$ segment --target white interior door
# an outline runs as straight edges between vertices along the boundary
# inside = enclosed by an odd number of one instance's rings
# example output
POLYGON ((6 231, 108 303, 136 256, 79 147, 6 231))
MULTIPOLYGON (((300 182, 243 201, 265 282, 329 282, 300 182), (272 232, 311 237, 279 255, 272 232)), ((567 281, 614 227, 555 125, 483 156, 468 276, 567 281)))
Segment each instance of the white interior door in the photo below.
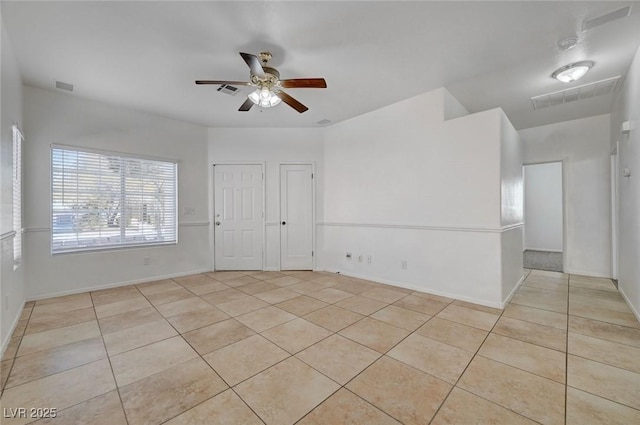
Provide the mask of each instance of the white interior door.
POLYGON ((214 232, 215 270, 262 270, 263 246, 263 198, 262 181, 263 177, 261 165, 231 165, 222 164, 214 166, 214 232))
POLYGON ((312 270, 313 266, 313 193, 312 170, 311 164, 299 164, 294 165, 282 164, 280 168, 281 220, 280 226, 281 230, 281 270, 312 270))

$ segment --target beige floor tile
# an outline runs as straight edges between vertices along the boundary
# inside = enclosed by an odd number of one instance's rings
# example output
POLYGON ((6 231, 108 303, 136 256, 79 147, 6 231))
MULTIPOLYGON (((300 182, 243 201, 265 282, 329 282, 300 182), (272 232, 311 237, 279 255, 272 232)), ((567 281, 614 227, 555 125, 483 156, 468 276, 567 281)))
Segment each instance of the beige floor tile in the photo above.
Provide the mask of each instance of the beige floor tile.
POLYGON ((504 311, 503 316, 548 326, 563 330, 567 330, 567 316, 566 314, 515 304, 509 304, 504 311))
POLYGON ((636 424, 640 423, 640 411, 570 387, 567 387, 567 410, 566 425, 573 425, 598 424, 617 425, 623 425, 636 424))
POLYGON ((331 335, 333 333, 326 329, 301 318, 298 318, 264 331, 262 335, 288 352, 294 354, 331 335))
POLYGON ((152 307, 152 306, 147 300, 147 299, 140 295, 141 296, 132 297, 126 300, 116 302, 95 307, 96 314, 99 319, 116 315, 131 311, 152 307))
POLYGON ((189 425, 204 424, 227 425, 263 425, 263 423, 239 397, 231 390, 226 390, 220 394, 196 406, 163 424, 166 425, 189 425))
POLYGON ((565 383, 565 374, 566 354, 562 352, 492 333, 487 338, 477 354, 491 359, 535 374, 561 383, 565 383))
POLYGON ((303 317, 304 318, 318 325, 335 332, 339 331, 356 322, 364 317, 363 315, 331 305, 315 311, 303 317))
POLYGON ((162 371, 170 368, 178 364, 184 363, 199 356, 181 337, 177 336, 116 355, 111 358, 111 363, 115 377, 119 387, 125 386, 162 371))
POLYGON ((584 295, 576 294, 572 294, 570 298, 570 304, 580 304, 589 307, 595 307, 601 309, 609 310, 624 313, 633 314, 629 307, 624 300, 615 300, 600 298, 584 295))
POLYGON ((456 387, 452 391, 431 423, 433 425, 491 424, 520 425, 535 425, 536 423, 511 411, 477 396, 471 393, 456 387))
POLYGON ((423 324, 432 317, 418 312, 417 312, 392 305, 390 305, 370 315, 370 317, 390 324, 410 331, 414 331, 423 324))
MULTIPOLYGON (((2 405, 5 409, 22 407, 28 409, 32 408, 53 407, 61 411, 67 408, 115 389, 115 384, 108 359, 98 360, 98 361, 74 368, 14 387, 6 389, 2 398, 2 405)), ((15 418, 3 418, 2 425, 9 425, 28 422, 23 419, 15 418)))
POLYGON ((568 341, 568 353, 581 357, 607 364, 620 368, 640 373, 640 348, 617 343, 587 336, 571 332, 569 332, 568 341))
POLYGON ((258 310, 236 317, 237 320, 257 332, 261 332, 286 322, 296 319, 296 316, 278 308, 273 306, 270 306, 265 308, 258 310))
POLYGON ((105 334, 133 327, 163 319, 163 317, 158 313, 156 309, 152 307, 136 310, 117 315, 111 316, 98 320, 100 328, 103 334, 105 334))
POLYGON ((35 301, 36 303, 31 314, 39 314, 63 312, 67 312, 83 308, 93 307, 93 303, 89 293, 80 293, 82 294, 77 294, 35 301))
POLYGON ((158 306, 164 304, 186 299, 194 296, 194 294, 183 287, 179 287, 179 289, 172 290, 160 292, 148 295, 145 295, 150 303, 151 303, 155 306, 158 306))
POLYGON ((238 287, 249 284, 253 283, 262 282, 261 280, 253 278, 253 277, 245 275, 241 276, 239 276, 232 278, 228 278, 230 279, 223 278, 222 281, 229 286, 234 287, 238 287))
POLYGON ((457 386, 538 422, 547 425, 564 424, 565 386, 556 382, 480 356, 476 356, 471 363, 461 378, 457 386))
POLYGON ((230 316, 218 309, 210 305, 210 309, 191 311, 172 316, 166 319, 176 328, 178 332, 183 333, 225 320, 229 319, 230 316))
POLYGON ((276 279, 277 278, 286 276, 287 275, 280 272, 272 271, 264 271, 252 275, 254 278, 262 280, 276 279))
MULTIPOLYGON (((317 278, 321 276, 318 272, 310 271, 281 271, 280 273, 287 276, 293 276, 299 279, 304 280, 311 280, 317 278)), ((275 272, 270 272, 273 273, 277 273, 275 272)))
POLYGON ((402 425, 390 416, 365 401, 353 393, 343 388, 335 393, 296 424, 301 425, 325 425, 330 424, 353 425, 364 424, 387 425, 402 425))
POLYGON ((5 351, 2 356, 2 360, 4 360, 11 359, 15 357, 18 351, 20 344, 22 340, 22 337, 12 337, 9 341, 5 350, 5 351))
POLYGON ((219 376, 200 357, 185 363, 177 365, 120 389, 120 393, 129 424, 130 425, 143 425, 160 424, 196 406, 228 388, 219 376))
POLYGON ((197 297, 192 297, 186 299, 172 302, 157 306, 157 310, 165 317, 175 316, 175 315, 188 312, 200 310, 206 310, 212 308, 211 304, 208 303, 197 297))
POLYGON ((302 294, 306 294, 337 285, 337 283, 333 282, 328 282, 323 283, 314 281, 303 281, 303 282, 291 285, 286 288, 302 294))
POLYGON ((185 333, 183 336, 188 342, 199 354, 203 355, 246 338, 255 334, 255 332, 241 323, 234 319, 229 319, 192 331, 185 333))
POLYGON ((335 304, 336 306, 364 315, 369 315, 387 306, 389 303, 384 302, 358 295, 353 296, 345 299, 335 304))
POLYGON ((298 297, 300 294, 294 291, 285 288, 281 288, 277 287, 277 289, 261 293, 254 295, 258 298, 268 303, 273 304, 279 303, 284 301, 298 297))
POLYGON ((280 287, 284 287, 299 283, 304 281, 300 279, 293 276, 281 276, 283 277, 278 277, 266 280, 270 283, 280 287))
POLYGON ((277 424, 284 425, 293 424, 337 390, 340 386, 294 357, 290 358, 247 380, 235 387, 237 393, 267 425, 277 424))
POLYGON ((535 270, 535 269, 530 272, 529 276, 533 277, 536 276, 550 277, 563 279, 567 279, 569 276, 569 274, 560 272, 549 271, 541 270, 535 270))
POLYGON ((233 288, 225 289, 200 297, 205 301, 213 305, 216 305, 228 302, 246 297, 246 294, 233 288))
POLYGON ((1 361, 0 362, 0 394, 4 388, 9 376, 12 367, 14 362, 13 358, 10 359, 1 361))
MULTIPOLYGON (((529 285, 538 283, 558 286, 562 285, 566 287, 568 285, 569 281, 567 277, 563 278, 559 278, 546 276, 533 275, 529 275, 524 282, 525 285, 529 285)), ((531 285, 534 286, 536 285, 531 285)))
POLYGON ((81 323, 89 321, 96 320, 96 315, 92 306, 87 308, 77 309, 72 311, 36 314, 32 315, 26 327, 25 334, 31 334, 81 323))
POLYGON ((365 316, 365 318, 342 330, 340 334, 350 339, 375 350, 381 353, 385 353, 408 335, 410 332, 405 330, 371 318, 365 316))
POLYGON ((568 368, 567 377, 569 386, 591 393, 628 406, 636 409, 640 409, 640 374, 568 354, 568 368))
POLYGON ((393 359, 384 356, 347 384, 347 388, 404 424, 408 425, 429 423, 439 407, 451 389, 451 385, 441 380, 417 370, 393 359))
POLYGON ((179 284, 170 279, 165 279, 156 281, 147 282, 135 285, 142 293, 146 296, 168 291, 176 290, 182 288, 179 284))
POLYGON ((11 374, 7 383, 7 388, 12 387, 36 380, 44 377, 99 360, 108 357, 102 340, 99 336, 97 337, 69 344, 23 356, 16 359, 11 374))
POLYGON ((216 304, 217 309, 218 308, 227 314, 234 317, 266 307, 270 305, 266 302, 256 298, 252 296, 245 296, 245 297, 236 299, 232 301, 229 301, 224 303, 216 304))
POLYGON ((161 320, 122 330, 103 335, 105 345, 110 356, 111 356, 166 339, 177 335, 176 330, 167 322, 163 318, 161 320))
POLYGON ((569 291, 570 298, 575 295, 590 297, 596 299, 603 299, 616 301, 620 301, 624 302, 624 299, 620 293, 616 291, 617 292, 606 290, 601 290, 584 288, 580 287, 572 286, 569 291))
POLYGON ((414 294, 411 294, 394 303, 396 306, 408 309, 432 316, 438 314, 442 310, 449 305, 449 303, 435 300, 414 294))
POLYGON ((333 287, 333 288, 354 294, 361 294, 361 293, 374 288, 374 286, 368 283, 359 281, 347 280, 339 283, 333 287))
POLYGON ((640 348, 640 329, 623 326, 585 318, 573 316, 569 316, 569 331, 580 334, 611 341, 640 348))
POLYGON ((264 281, 258 280, 258 281, 251 283, 239 286, 234 289, 236 289, 250 295, 255 295, 260 293, 274 290, 279 288, 279 286, 264 281))
POLYGON ((422 336, 417 334, 412 334, 401 342, 388 353, 388 356, 400 361, 439 378, 454 385, 466 367, 473 357, 472 353, 439 342, 422 336))
MULTIPOLYGON (((18 320, 18 321, 12 335, 12 337, 19 336, 23 336, 25 332, 27 327, 28 319, 24 319, 22 320, 18 320)), ((95 319, 95 314, 94 317, 95 319)))
POLYGON ((246 276, 246 273, 243 271, 219 271, 215 272, 211 272, 203 273, 207 276, 212 278, 223 282, 227 280, 232 279, 239 277, 246 276))
POLYGON ((494 333, 506 336, 560 351, 566 351, 566 331, 555 328, 534 323, 502 316, 499 320, 493 330, 494 333))
POLYGON ((129 286, 124 286, 96 291, 91 292, 91 297, 93 301, 94 306, 103 305, 125 300, 140 295, 140 293, 136 287, 132 285, 127 285, 129 286))
POLYGON ((480 329, 487 331, 490 331, 500 316, 455 305, 449 305, 438 313, 437 317, 480 329))
POLYGON ((49 349, 95 337, 100 336, 100 332, 97 321, 94 320, 74 325, 69 326, 32 334, 24 336, 20 344, 20 348, 18 352, 18 357, 36 352, 49 349))
POLYGON ((569 314, 575 316, 597 320, 619 325, 640 329, 640 325, 633 314, 603 309, 595 307, 572 303, 569 307, 569 314))
POLYGON ((332 288, 327 288, 317 291, 309 293, 308 296, 315 298, 327 303, 333 304, 353 296, 350 292, 343 291, 332 288))
POLYGON ((58 425, 62 424, 77 425, 127 425, 122 405, 117 391, 111 391, 102 395, 96 397, 64 410, 58 411, 56 417, 37 421, 37 425, 58 425))
POLYGON ((387 288, 378 287, 362 292, 360 295, 380 301, 389 303, 393 303, 408 295, 406 293, 398 290, 387 289, 387 288))
POLYGON ((452 304, 457 306, 479 311, 495 315, 499 315, 503 313, 502 309, 490 307, 482 305, 464 301, 458 300, 452 300, 452 304))
POLYGON ((297 357, 314 368, 340 384, 344 385, 381 356, 379 353, 355 342, 336 334, 335 334, 297 354, 297 357))
POLYGON ((321 301, 314 298, 303 295, 297 294, 297 297, 276 304, 276 307, 280 308, 293 314, 299 316, 303 316, 324 307, 328 305, 327 303, 321 301))
POLYGON ((447 320, 434 317, 416 331, 419 334, 429 338, 470 352, 475 353, 487 336, 489 332, 447 320))
POLYGON ((205 355, 204 358, 227 383, 228 385, 233 386, 257 374, 290 356, 288 353, 263 337, 259 335, 254 335, 240 341, 205 355))
POLYGON ((197 273, 199 274, 194 274, 176 277, 172 278, 172 280, 186 287, 188 286, 204 284, 212 281, 212 278, 202 273, 197 273))
POLYGON ((30 317, 32 313, 33 309, 35 305, 35 302, 31 301, 33 302, 27 303, 26 303, 20 316, 20 320, 28 320, 30 317))
MULTIPOLYGON (((439 295, 433 294, 426 292, 414 291, 408 293, 421 297, 449 304, 450 303, 454 302, 454 299, 452 298, 439 295)), ((472 305, 473 306, 477 306, 476 304, 472 304, 463 302, 464 301, 459 301, 459 302, 472 305)))
POLYGON ((617 292, 617 289, 613 283, 610 279, 575 275, 571 275, 569 282, 571 287, 578 287, 590 289, 603 290, 617 292))
POLYGON ((213 280, 209 280, 211 281, 208 283, 196 285, 188 285, 183 284, 184 287, 196 295, 200 296, 205 295, 230 288, 228 286, 221 282, 213 280))
POLYGON ((521 293, 516 293, 510 301, 513 304, 517 304, 563 313, 567 313, 567 300, 566 296, 557 296, 557 293, 548 294, 535 294, 529 293, 525 294, 521 293))
POLYGON ((568 298, 568 286, 560 286, 549 288, 543 288, 527 285, 523 285, 516 291, 516 295, 517 294, 534 297, 542 299, 550 299, 554 301, 562 301, 566 302, 568 298))

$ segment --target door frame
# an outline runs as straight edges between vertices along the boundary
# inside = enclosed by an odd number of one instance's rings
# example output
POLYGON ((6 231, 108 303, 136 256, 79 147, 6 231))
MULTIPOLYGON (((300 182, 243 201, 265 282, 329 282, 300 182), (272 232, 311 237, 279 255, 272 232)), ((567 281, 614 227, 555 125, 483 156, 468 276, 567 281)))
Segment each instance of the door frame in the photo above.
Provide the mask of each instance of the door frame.
MULTIPOLYGON (((278 227, 281 228, 281 216, 282 212, 281 210, 282 206, 281 202, 282 196, 281 194, 282 190, 281 184, 282 174, 282 165, 310 165, 313 177, 311 181, 312 187, 312 253, 313 251, 312 260, 312 270, 316 270, 317 249, 316 244, 316 165, 315 161, 282 161, 278 163, 278 227)), ((278 270, 282 271, 282 239, 281 232, 279 232, 278 270)))
MULTIPOLYGON (((567 202, 567 190, 569 177, 567 171, 567 166, 568 158, 561 158, 563 159, 541 161, 523 162, 522 166, 523 172, 522 171, 523 181, 523 216, 525 225, 523 228, 526 234, 526 214, 525 216, 526 209, 524 203, 526 198, 525 197, 526 183, 524 180, 525 176, 524 169, 525 166, 546 164, 553 163, 561 163, 562 171, 561 175, 562 179, 561 185, 562 189, 562 235, 563 239, 562 244, 562 257, 563 265, 562 263, 563 273, 567 273, 567 267, 568 247, 567 240, 568 218, 569 214, 568 213, 569 206, 567 202)), ((525 247, 523 243, 523 253, 525 247)))
POLYGON ((611 231, 612 257, 611 274, 613 279, 618 279, 619 267, 619 220, 618 218, 619 206, 619 143, 618 140, 610 156, 611 166, 611 231))
POLYGON ((261 221, 262 233, 262 238, 261 269, 264 270, 265 266, 266 236, 265 222, 266 200, 266 194, 265 181, 266 179, 265 172, 266 161, 214 161, 211 167, 212 177, 211 175, 212 189, 210 192, 211 197, 210 208, 210 245, 212 249, 210 249, 211 262, 212 266, 212 271, 216 271, 215 254, 215 192, 216 188, 215 175, 215 165, 260 165, 262 174, 262 217, 261 221))

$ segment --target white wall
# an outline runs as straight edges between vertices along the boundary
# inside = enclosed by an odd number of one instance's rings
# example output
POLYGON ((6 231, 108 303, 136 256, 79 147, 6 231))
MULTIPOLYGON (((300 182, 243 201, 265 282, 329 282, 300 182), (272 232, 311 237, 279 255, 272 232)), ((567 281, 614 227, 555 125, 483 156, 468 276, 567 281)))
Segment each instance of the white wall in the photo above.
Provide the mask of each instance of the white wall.
MULTIPOLYGON (((503 196, 506 210, 513 210, 516 201, 505 195, 523 185, 512 170, 521 170, 518 137, 501 110, 497 109, 444 121, 452 104, 445 89, 439 89, 328 127, 325 136, 325 193, 324 220, 319 227, 320 265, 325 269, 496 306, 504 301, 502 283, 502 270, 503 196), (509 147, 502 146, 503 126, 511 128, 509 147), (507 153, 504 168, 502 162, 503 148, 507 153), (407 261, 407 269, 401 269, 402 259, 407 261), (346 259, 346 252, 354 254, 351 260, 346 259), (371 264, 365 260, 369 254, 372 258, 371 264), (357 261, 361 254, 365 262, 357 261)), ((517 214, 504 218, 505 223, 518 222, 517 214)), ((522 261, 506 269, 522 269, 522 261)), ((521 275, 505 287, 514 287, 521 275)))
POLYGON ((640 321, 640 243, 640 92, 640 48, 635 56, 624 83, 614 102, 613 112, 611 116, 611 141, 614 146, 619 141, 618 155, 619 159, 618 181, 619 207, 618 215, 619 229, 618 254, 619 261, 618 274, 618 281, 620 290, 634 310, 636 316, 640 321), (620 131, 620 126, 623 121, 632 121, 633 129, 629 135, 623 135, 620 131), (622 172, 624 168, 630 169, 631 173, 630 177, 623 177, 622 172))
POLYGON ((543 251, 562 252, 563 248, 562 175, 562 162, 554 162, 539 164, 532 164, 524 166, 525 198, 525 249, 543 251))
POLYGON ((207 128, 93 101, 84 100, 71 95, 24 86, 25 133, 29 136, 25 148, 25 218, 27 255, 26 260, 26 285, 30 299, 83 291, 93 288, 110 286, 206 270, 210 270, 208 227, 209 216, 207 198, 207 128), (138 248, 54 255, 50 255, 50 144, 64 144, 178 160, 179 244, 172 246, 138 248), (186 207, 195 209, 195 214, 187 216, 182 214, 186 207), (144 257, 150 257, 150 265, 144 265, 144 257))
MULTIPOLYGON (((279 173, 280 163, 292 162, 311 163, 315 165, 315 183, 316 220, 321 222, 323 209, 323 188, 322 184, 323 162, 322 128, 286 128, 282 129, 266 128, 210 128, 209 133, 209 161, 208 194, 213 212, 213 182, 212 165, 216 163, 236 163, 259 162, 265 165, 265 246, 265 270, 279 270, 280 262, 280 180, 279 173)), ((212 262, 214 255, 212 242, 211 256, 212 262)))
POLYGON ((565 272, 584 275, 611 277, 610 158, 610 148, 609 137, 610 115, 603 115, 532 128, 518 131, 524 144, 524 163, 538 163, 564 160, 564 185, 565 189, 564 206, 566 229, 565 254, 566 262, 564 266, 565 272))
POLYGON ((0 357, 6 347, 12 332, 18 320, 25 301, 24 278, 24 264, 14 271, 13 256, 13 193, 12 189, 13 153, 12 125, 16 124, 22 128, 22 84, 21 79, 10 41, 6 33, 4 24, 0 24, 1 28, 0 43, 0 143, 0 245, 1 254, 0 269, 0 357))

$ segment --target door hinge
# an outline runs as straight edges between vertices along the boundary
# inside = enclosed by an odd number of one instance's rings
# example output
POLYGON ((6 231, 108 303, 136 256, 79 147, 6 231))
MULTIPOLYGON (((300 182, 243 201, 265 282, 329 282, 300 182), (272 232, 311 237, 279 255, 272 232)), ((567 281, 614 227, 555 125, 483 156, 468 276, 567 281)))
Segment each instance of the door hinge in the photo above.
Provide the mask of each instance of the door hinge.
POLYGON ((312 173, 311 176, 312 180, 314 177, 314 173, 312 173))

